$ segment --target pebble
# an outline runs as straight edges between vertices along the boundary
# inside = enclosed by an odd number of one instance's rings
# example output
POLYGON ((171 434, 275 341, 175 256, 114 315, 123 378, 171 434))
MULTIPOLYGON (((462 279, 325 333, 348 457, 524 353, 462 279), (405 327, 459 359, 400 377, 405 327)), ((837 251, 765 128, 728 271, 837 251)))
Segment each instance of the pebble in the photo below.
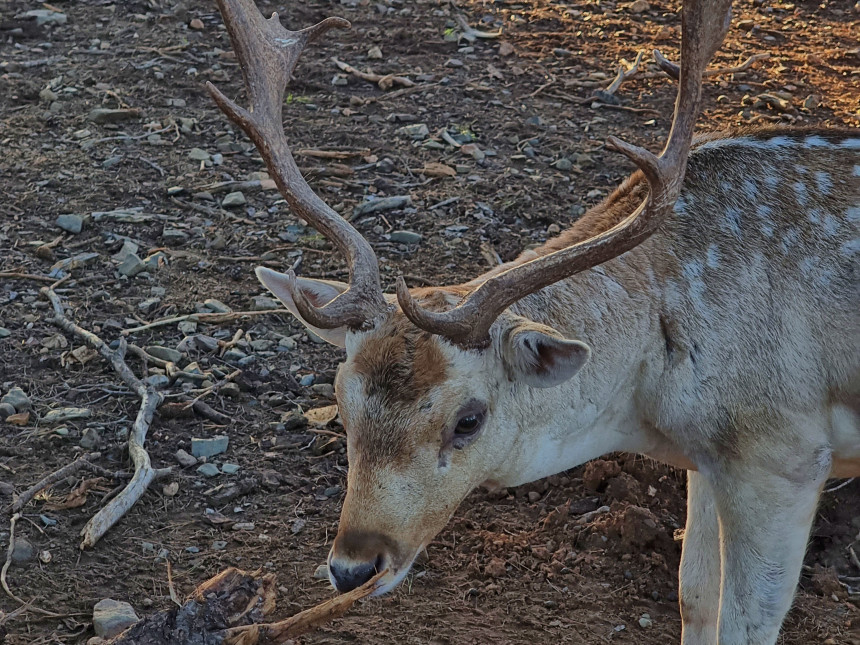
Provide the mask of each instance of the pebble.
POLYGON ((395 130, 395 134, 409 137, 413 139, 419 140, 423 139, 429 135, 429 127, 424 123, 417 123, 403 126, 395 130))
POLYGON ((179 229, 165 227, 162 232, 161 238, 165 244, 174 245, 180 245, 188 241, 189 235, 185 232, 179 229))
POLYGON ((530 491, 528 494, 528 498, 529 502, 534 503, 540 500, 541 496, 539 492, 534 491, 530 491))
POLYGON ((307 387, 313 385, 315 379, 314 375, 310 374, 305 374, 307 375, 302 376, 299 382, 301 386, 307 387))
POLYGON ((88 116, 88 120, 98 124, 115 123, 131 120, 139 119, 141 115, 140 111, 136 109, 119 109, 97 108, 91 111, 88 116))
POLYGON ((85 428, 79 442, 80 446, 87 450, 96 450, 100 444, 101 438, 98 432, 95 428, 85 428))
POLYGON ((84 218, 79 215, 73 214, 62 214, 57 217, 56 224, 59 228, 73 234, 79 234, 83 228, 84 218))
POLYGON ((42 417, 41 421, 48 424, 53 423, 57 423, 72 420, 90 418, 92 415, 92 411, 86 408, 66 407, 49 411, 42 417))
POLYGON ((306 524, 306 520, 299 518, 294 521, 291 525, 291 533, 295 535, 299 533, 304 528, 306 524))
POLYGON ((221 472, 228 475, 232 474, 236 474, 241 468, 239 465, 230 463, 224 463, 221 467, 221 472))
POLYGON ((147 346, 145 350, 149 355, 162 360, 175 363, 179 362, 183 358, 183 354, 179 350, 161 346, 155 345, 153 346, 147 346))
POLYGON ((215 313, 230 313, 232 309, 219 300, 210 298, 203 302, 204 307, 215 313))
POLYGON ((147 270, 156 270, 168 264, 166 254, 160 251, 159 251, 148 256, 143 260, 143 264, 147 267, 147 270))
POLYGON ((219 391, 222 395, 235 400, 241 398, 241 391, 238 385, 232 382, 228 382, 221 387, 219 391))
POLYGON ((87 265, 99 258, 99 254, 94 252, 85 252, 56 262, 51 268, 50 274, 54 274, 65 271, 70 271, 87 265))
POLYGON ((227 542, 222 540, 216 540, 212 542, 212 549, 218 551, 223 550, 227 547, 227 542))
POLYGON ((181 333, 186 334, 192 334, 196 332, 198 325, 196 321, 186 320, 182 321, 178 324, 178 329, 181 333))
POLYGON ((183 449, 179 449, 175 452, 174 456, 180 465, 184 467, 190 467, 196 465, 198 461, 195 457, 190 454, 183 449))
POLYGON ((646 613, 641 616, 638 621, 640 627, 645 628, 649 628, 653 626, 653 621, 650 616, 650 615, 646 613))
POLYGON ((337 485, 326 488, 323 493, 327 497, 334 497, 340 494, 342 490, 341 486, 337 485))
POLYGON ((144 379, 144 383, 149 386, 157 390, 161 389, 168 386, 171 380, 165 375, 161 374, 154 374, 144 379))
POLYGON ((232 530, 237 531, 253 531, 255 528, 255 524, 252 522, 237 522, 232 526, 232 530))
POLYGON ((223 199, 220 205, 225 208, 238 207, 247 204, 247 199, 241 191, 236 191, 227 194, 223 199))
POLYGON ((12 555, 12 562, 15 564, 23 564, 33 559, 36 554, 36 549, 28 540, 22 537, 16 537, 12 555))
POLYGON ((330 398, 334 398, 334 386, 329 383, 321 383, 312 385, 312 390, 316 393, 322 396, 330 398))
POLYGON ((126 256, 117 269, 120 274, 129 277, 133 277, 145 271, 146 267, 138 256, 133 253, 131 253, 126 256))
POLYGON ((206 151, 200 148, 194 147, 188 152, 188 157, 194 160, 201 161, 210 161, 211 155, 206 151))
POLYGON ((465 66, 464 65, 464 64, 461 60, 454 58, 447 60, 444 66, 449 67, 457 68, 465 66))
POLYGON ((329 567, 325 564, 320 564, 315 570, 313 574, 313 579, 324 580, 329 580, 329 567))
POLYGON ((94 606, 93 613, 93 628, 97 636, 107 639, 114 637, 138 621, 139 619, 132 606, 126 602, 109 599, 103 599, 94 606))
POLYGON ((211 457, 223 453, 227 450, 229 443, 229 437, 225 435, 218 435, 211 438, 192 438, 191 453, 194 457, 211 457))
POLYGON ((568 171, 572 169, 573 165, 569 159, 565 158, 561 158, 553 164, 556 169, 563 171, 568 171))
POLYGON ((0 327, 0 339, 10 337, 12 332, 8 329, 3 327, 0 327))
POLYGON ((161 302, 161 299, 156 297, 146 299, 138 304, 138 309, 144 314, 150 314, 156 310, 159 306, 161 302))
POLYGON ((9 403, 16 411, 21 412, 31 409, 32 404, 26 393, 20 387, 13 387, 0 399, 0 403, 9 403))
POLYGON ((407 244, 417 244, 421 242, 423 238, 422 235, 416 232, 407 230, 399 230, 391 233, 389 237, 392 242, 397 242, 407 244))
POLYGON ((251 308, 252 311, 262 311, 281 308, 280 302, 273 298, 266 296, 257 296, 252 299, 251 308))
POLYGON ((67 20, 66 14, 57 11, 45 9, 37 9, 28 11, 23 14, 23 17, 28 18, 35 18, 37 27, 46 24, 52 24, 59 25, 66 24, 67 20))
POLYGON ((40 519, 46 527, 54 526, 58 524, 58 520, 46 515, 40 514, 40 519))
POLYGON ((225 361, 230 362, 237 362, 248 357, 246 353, 236 348, 231 348, 225 352, 222 357, 225 361))
POLYGON ((0 403, 0 420, 4 420, 8 417, 12 415, 16 414, 16 409, 11 404, 7 403, 0 403))
POLYGON ((218 466, 212 463, 205 463, 198 467, 196 471, 197 473, 206 477, 213 477, 219 475, 220 473, 218 466))
POLYGON ((115 261, 122 262, 130 255, 138 253, 139 248, 138 244, 130 240, 124 240, 120 250, 112 256, 115 261))
POLYGON ((650 4, 645 0, 636 0, 629 6, 631 13, 642 13, 650 9, 650 4))

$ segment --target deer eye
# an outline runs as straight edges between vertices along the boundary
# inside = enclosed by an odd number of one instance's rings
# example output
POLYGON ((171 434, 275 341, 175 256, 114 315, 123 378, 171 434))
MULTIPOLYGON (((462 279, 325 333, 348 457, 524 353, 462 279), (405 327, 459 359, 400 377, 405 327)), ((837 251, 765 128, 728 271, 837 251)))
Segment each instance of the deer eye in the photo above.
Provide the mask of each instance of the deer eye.
POLYGON ((483 413, 474 413, 460 418, 455 428, 455 435, 470 435, 476 432, 480 427, 483 421, 483 413))

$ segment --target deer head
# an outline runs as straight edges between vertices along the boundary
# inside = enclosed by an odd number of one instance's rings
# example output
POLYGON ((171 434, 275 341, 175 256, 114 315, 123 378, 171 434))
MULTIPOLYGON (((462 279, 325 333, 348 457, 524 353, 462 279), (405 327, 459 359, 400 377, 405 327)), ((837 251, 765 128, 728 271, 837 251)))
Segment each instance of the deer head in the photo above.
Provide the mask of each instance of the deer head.
MULTIPOLYGON (((385 569, 378 593, 388 591, 404 577, 418 552, 443 528, 465 495, 482 483, 513 485, 551 474, 555 458, 522 449, 523 429, 541 422, 549 401, 545 393, 570 381, 589 359, 590 347, 547 326, 513 313, 509 308, 521 298, 617 256, 639 244, 655 231, 678 197, 700 102, 702 72, 727 32, 731 0, 694 0, 684 4, 680 83, 674 119, 667 145, 659 156, 613 138, 609 144, 635 161, 648 182, 648 197, 619 224, 593 238, 461 286, 409 290, 402 278, 397 281, 396 296, 382 294, 376 257, 366 240, 313 193, 296 167, 282 130, 281 109, 286 85, 303 48, 330 28, 350 26, 345 20, 330 18, 298 33, 283 29, 276 14, 264 20, 251 0, 217 0, 243 71, 252 109, 244 110, 208 83, 217 105, 252 138, 290 207, 331 240, 349 261, 350 284, 302 278, 262 268, 256 269, 260 281, 307 327, 347 352, 334 384, 340 413, 347 435, 349 464, 347 492, 338 533, 328 559, 331 581, 342 592, 358 586, 385 569)), ((574 456, 565 455, 568 467, 599 455, 602 447, 591 441, 574 456)))

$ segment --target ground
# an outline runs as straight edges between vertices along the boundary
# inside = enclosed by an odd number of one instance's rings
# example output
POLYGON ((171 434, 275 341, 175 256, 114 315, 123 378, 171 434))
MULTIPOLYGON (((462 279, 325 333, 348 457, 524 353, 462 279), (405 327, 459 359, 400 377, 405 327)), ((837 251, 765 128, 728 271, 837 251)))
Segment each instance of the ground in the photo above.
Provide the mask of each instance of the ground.
MULTIPOLYGON (((260 2, 295 29, 337 14, 352 21, 352 30, 332 33, 301 60, 285 108, 287 136, 314 188, 344 216, 369 198, 409 195, 411 204, 354 218, 378 254, 385 288, 403 273, 413 285, 464 280, 562 229, 617 185, 631 165, 603 147, 610 133, 658 149, 670 121, 674 85, 646 62, 602 107, 586 98, 613 79, 617 66, 657 47, 675 59, 678 39, 677 3, 551 0, 260 2), (416 87, 381 87, 338 69, 332 57, 359 68, 407 76, 416 87), (501 37, 468 41, 454 17, 501 37), (403 244, 394 230, 421 235, 419 243, 403 244), (338 151, 336 159, 314 156, 313 150, 338 151)), ((239 312, 264 305, 252 268, 259 263, 282 269, 300 258, 302 275, 343 278, 345 265, 327 241, 302 226, 267 183, 240 185, 247 203, 221 208, 228 189, 214 183, 258 180, 265 167, 249 143, 214 106, 203 85, 209 79, 231 96, 240 96, 241 76, 214 3, 169 0, 36 3, 8 0, 0 12, 0 192, 0 271, 48 276, 57 261, 84 253, 96 254, 56 289, 76 322, 113 342, 121 330, 199 309, 211 297, 239 312), (119 274, 114 257, 128 239, 142 260, 161 250, 147 271, 131 277, 119 274), (62 10, 68 21, 41 25, 19 15, 34 8, 62 10), (58 229, 56 218, 69 213, 86 217, 79 235, 58 229), (131 109, 112 124, 88 120, 94 108, 131 109)), ((76 509, 49 510, 91 473, 63 480, 27 507, 17 529, 42 555, 11 567, 6 578, 15 595, 66 617, 52 620, 29 611, 6 625, 10 645, 87 642, 94 602, 107 597, 130 601, 141 615, 171 606, 166 558, 179 596, 227 565, 277 572, 284 617, 332 595, 329 584, 313 577, 335 534, 347 463, 340 426, 292 427, 290 412, 330 406, 330 384, 341 352, 312 340, 287 314, 265 314, 198 326, 197 332, 228 341, 243 329, 237 348, 251 357, 187 346, 181 364, 194 360, 211 381, 175 382, 166 390, 173 403, 200 396, 229 421, 156 416, 146 443, 156 467, 175 466, 95 547, 80 552, 78 532, 119 482, 102 481, 76 509), (230 436, 229 449, 213 461, 240 465, 239 472, 207 478, 176 463, 175 451, 216 433, 230 436), (202 389, 239 368, 238 388, 202 389)), ((518 489, 471 495, 398 591, 361 604, 302 643, 672 643, 680 634, 676 587, 685 491, 683 473, 636 457, 618 455, 518 489), (611 510, 578 524, 581 514, 606 504, 611 510)), ((4 277, 0 290, 0 387, 21 386, 34 406, 23 426, 0 422, 0 480, 19 492, 84 452, 80 440, 95 429, 100 465, 115 471, 127 467, 123 441, 138 404, 101 359, 68 354, 81 343, 58 337, 37 280, 4 277), (51 426, 40 419, 48 409, 64 407, 88 408, 92 417, 51 426)), ((771 53, 745 71, 707 79, 702 128, 773 122, 857 126, 860 58, 854 2, 742 2, 715 66, 736 66, 752 54, 771 53)), ((860 576, 848 548, 860 529, 860 480, 823 495, 799 591, 780 642, 787 645, 860 643, 860 576)), ((134 344, 175 347, 184 335, 176 323, 129 334, 134 344)), ((10 612, 19 605, 2 594, 0 610, 10 612)), ((8 543, 8 519, 1 520, 0 543, 8 543)), ((147 367, 130 357, 132 368, 142 375, 147 367)))

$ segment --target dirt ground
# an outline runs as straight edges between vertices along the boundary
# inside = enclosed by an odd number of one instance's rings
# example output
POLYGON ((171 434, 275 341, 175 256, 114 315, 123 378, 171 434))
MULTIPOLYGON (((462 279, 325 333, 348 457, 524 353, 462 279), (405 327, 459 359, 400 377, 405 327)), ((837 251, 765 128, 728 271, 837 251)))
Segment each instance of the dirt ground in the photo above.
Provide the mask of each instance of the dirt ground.
MULTIPOLYGON (((413 284, 461 281, 544 240, 610 192, 631 166, 603 146, 610 133, 656 149, 668 127, 675 87, 646 62, 602 108, 585 98, 609 83, 621 61, 658 46, 670 59, 678 53, 677 2, 549 1, 310 0, 259 3, 295 29, 338 14, 354 25, 305 53, 284 112, 292 150, 339 151, 335 160, 300 151, 296 157, 320 195, 344 215, 371 197, 411 196, 411 205, 354 218, 377 252, 386 289, 403 273, 413 284), (416 86, 383 88, 338 69, 332 57, 359 68, 407 76, 416 86), (499 36, 468 42, 454 17, 499 36), (402 230, 422 236, 419 244, 405 244, 390 235, 402 230)), ((326 241, 304 227, 265 183, 215 185, 258 180, 264 168, 254 148, 215 107, 202 85, 210 79, 229 95, 238 96, 242 80, 214 3, 185 0, 38 2, 5 0, 0 6, 0 271, 48 276, 57 261, 87 253, 58 290, 76 322, 113 342, 122 329, 201 310, 210 297, 237 311, 249 310, 263 293, 251 270, 259 263, 281 269, 300 259, 304 276, 343 278, 345 266, 326 241), (115 256, 130 241, 149 269, 132 277, 119 274, 115 256), (38 25, 20 14, 44 8, 62 10, 68 21, 38 25), (95 108, 130 109, 119 122, 97 123, 88 118, 95 108), (63 232, 55 221, 68 213, 85 217, 81 233, 63 232), (247 203, 221 208, 229 190, 241 189, 247 203)), ((174 382, 165 390, 171 403, 199 397, 230 421, 156 416, 146 443, 156 467, 174 467, 95 548, 80 552, 78 532, 119 482, 97 481, 81 506, 55 511, 90 473, 63 480, 26 507, 17 532, 34 546, 38 555, 11 567, 6 578, 14 594, 65 617, 56 620, 28 612, 6 624, 9 645, 87 642, 94 602, 107 597, 131 602, 140 615, 170 607, 167 559, 179 597, 227 565, 277 572, 280 588, 279 615, 287 616, 332 595, 328 582, 313 578, 336 531, 347 463, 341 427, 293 427, 294 411, 329 406, 338 350, 315 342, 286 314, 268 314, 197 326, 197 332, 226 342, 244 330, 232 355, 185 345, 181 365, 196 361, 202 378, 174 382), (190 450, 191 438, 228 434, 230 448, 212 461, 239 465, 238 472, 208 478, 176 463, 176 450, 190 450), (202 391, 238 368, 237 386, 202 391)), ((362 604, 301 643, 673 643, 681 635, 676 588, 685 492, 683 472, 622 454, 517 489, 471 495, 398 591, 362 604), (605 503, 611 510, 581 525, 576 518, 605 503)), ((22 425, 0 422, 0 480, 19 492, 96 444, 106 469, 127 468, 124 439, 139 404, 101 359, 88 360, 48 322, 49 305, 37 292, 46 282, 6 277, 0 284, 0 394, 18 385, 32 400, 31 418, 22 425), (41 419, 48 410, 66 407, 87 408, 91 417, 52 425, 41 419)), ((747 70, 708 79, 703 129, 770 122, 859 126, 860 117, 859 13, 853 2, 742 2, 715 66, 732 66, 759 52, 771 55, 747 70)), ((789 645, 860 643, 860 572, 847 547, 860 551, 860 480, 823 495, 798 595, 779 642, 789 645)), ((130 343, 173 347, 193 331, 172 324, 128 335, 130 343)), ((132 356, 128 361, 140 375, 159 373, 132 356)), ((9 524, 4 511, 0 539, 5 553, 9 524)), ((0 593, 0 612, 19 605, 0 593)))

